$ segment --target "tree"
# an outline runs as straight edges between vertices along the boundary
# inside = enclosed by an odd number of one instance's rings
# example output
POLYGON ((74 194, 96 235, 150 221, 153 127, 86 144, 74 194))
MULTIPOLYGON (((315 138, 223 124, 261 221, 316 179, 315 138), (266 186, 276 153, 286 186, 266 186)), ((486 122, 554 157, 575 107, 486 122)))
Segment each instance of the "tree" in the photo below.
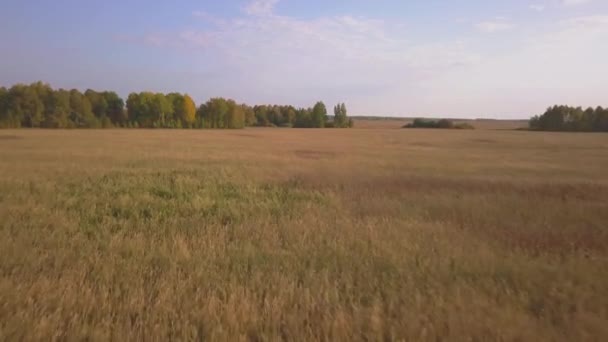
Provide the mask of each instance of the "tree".
POLYGON ((172 108, 172 113, 171 117, 165 117, 166 121, 170 121, 173 127, 173 120, 179 120, 179 118, 185 115, 184 104, 184 96, 179 93, 171 93, 166 96, 167 101, 171 104, 172 108))
POLYGON ((312 127, 311 124, 311 114, 312 110, 310 109, 301 108, 296 111, 296 117, 294 127, 299 128, 308 128, 312 127))
POLYGON ((132 93, 128 95, 127 104, 127 113, 128 121, 131 123, 137 120, 141 115, 143 109, 141 104, 140 95, 136 93, 132 93))
POLYGON ((125 110, 125 104, 123 99, 119 97, 117 93, 109 91, 107 91, 102 94, 108 106, 107 115, 110 119, 113 124, 117 126, 123 125, 128 120, 128 116, 125 110))
POLYGON ((153 123, 159 119, 153 115, 152 103, 154 97, 154 93, 150 92, 141 92, 138 97, 138 115, 135 121, 138 125, 138 127, 145 128, 149 128, 153 126, 153 123))
POLYGON ((280 107, 275 105, 275 106, 270 107, 268 113, 268 118, 270 122, 271 123, 275 126, 281 126, 284 122, 284 118, 282 114, 281 109, 280 107))
POLYGON ((91 104, 87 97, 85 96, 79 91, 75 89, 70 90, 70 120, 72 125, 77 128, 94 128, 99 127, 99 121, 95 117, 93 113, 91 104))
POLYGON ((565 118, 565 106, 555 106, 547 109, 545 113, 539 117, 537 124, 539 129, 543 130, 554 131, 559 131, 563 129, 565 118))
POLYGON ((284 106, 284 111, 283 116, 285 120, 285 123, 291 126, 293 126, 295 125, 296 117, 296 111, 294 107, 290 106, 286 106, 285 108, 284 106))
POLYGON ((223 128, 235 129, 244 128, 245 126, 245 114, 243 108, 234 101, 229 99, 227 102, 228 107, 228 111, 226 113, 225 121, 225 125, 223 128))
POLYGON ((8 110, 8 99, 9 95, 8 90, 4 87, 0 87, 0 128, 9 128, 10 126, 10 122, 8 110))
POLYGON ((320 101, 321 102, 317 102, 313 108, 311 115, 311 127, 316 128, 321 128, 325 127, 325 124, 327 116, 327 111, 326 107, 324 103, 320 101))
POLYGON ((151 92, 142 92, 138 94, 134 93, 130 94, 127 101, 128 115, 129 120, 138 123, 138 127, 146 128, 155 127, 163 127, 167 122, 167 118, 172 119, 173 111, 173 107, 165 95, 160 93, 156 94, 151 92))
POLYGON ((5 112, 3 120, 3 126, 8 127, 12 127, 17 128, 21 127, 24 115, 22 107, 22 98, 25 91, 25 85, 20 84, 16 84, 10 88, 7 92, 6 97, 5 112))
POLYGON ((195 124, 197 128, 208 128, 208 124, 206 120, 207 111, 208 111, 207 107, 207 103, 202 103, 197 110, 196 115, 196 124, 195 124))
POLYGON ((90 89, 85 90, 85 95, 89 101, 92 107, 92 111, 97 118, 100 119, 108 115, 109 106, 106 99, 102 94, 90 89))
POLYGON ((38 95, 37 89, 40 85, 34 84, 29 86, 21 84, 17 84, 9 89, 8 100, 8 115, 11 127, 39 127, 41 122, 43 121, 44 103, 38 95))
POLYGON ((593 108, 589 108, 583 111, 582 107, 554 106, 547 109, 544 114, 535 116, 530 119, 529 125, 530 129, 536 130, 555 131, 578 131, 582 132, 601 131, 608 131, 608 115, 602 107, 593 108))
POLYGON ((196 119, 196 107, 194 102, 189 95, 183 95, 174 93, 167 96, 172 104, 175 119, 182 123, 186 127, 191 127, 194 123, 196 119))
POLYGON ((160 93, 155 93, 157 94, 153 94, 147 117, 150 118, 153 123, 155 122, 161 127, 166 127, 167 123, 173 120, 173 106, 164 94, 160 93))
MULTIPOLYGON (((103 127, 182 128, 242 128, 248 126, 315 127, 352 127, 352 120, 348 120, 345 104, 339 104, 334 108, 335 120, 328 123, 327 109, 323 102, 317 102, 313 108, 296 108, 289 105, 263 105, 253 107, 222 98, 212 98, 198 108, 189 95, 177 93, 155 93, 147 91, 129 94, 125 102, 116 92, 88 89, 83 93, 76 89, 69 90, 55 89, 43 82, 36 82, 28 85, 22 84, 13 85, 10 89, 0 86, 0 127, 93 128, 103 127)), ((569 114, 581 116, 597 127, 601 123, 593 110, 593 120, 587 112, 569 114)), ((578 122, 577 116, 572 116, 568 122, 578 122)), ((544 118, 538 117, 539 128, 544 118)), ((598 113, 604 113, 603 109, 598 113)))
POLYGON ((251 107, 245 104, 243 104, 242 106, 241 104, 245 117, 245 125, 248 126, 255 126, 257 122, 257 121, 255 113, 254 108, 251 107))
POLYGON ((339 104, 334 107, 334 121, 333 123, 335 128, 346 128, 351 127, 351 121, 348 119, 346 107, 344 103, 340 104, 339 104))
POLYGON ((594 126, 596 119, 596 112, 594 108, 588 107, 583 113, 578 129, 581 131, 592 131, 594 130, 594 126))
POLYGON ((208 128, 225 128, 225 122, 226 116, 229 110, 229 106, 227 102, 224 98, 211 98, 202 109, 205 109, 201 113, 204 120, 208 128))
POLYGON ((254 111, 257 123, 257 126, 263 126, 261 127, 269 126, 270 123, 268 113, 269 111, 268 106, 264 105, 254 106, 254 111))
POLYGON ((70 127, 70 115, 71 111, 70 98, 70 92, 61 88, 59 90, 52 92, 51 99, 46 109, 45 119, 43 123, 43 127, 50 128, 65 128, 70 127))
POLYGON ((594 118, 594 122, 593 127, 595 131, 597 131, 608 132, 608 108, 605 109, 600 106, 596 108, 594 118))

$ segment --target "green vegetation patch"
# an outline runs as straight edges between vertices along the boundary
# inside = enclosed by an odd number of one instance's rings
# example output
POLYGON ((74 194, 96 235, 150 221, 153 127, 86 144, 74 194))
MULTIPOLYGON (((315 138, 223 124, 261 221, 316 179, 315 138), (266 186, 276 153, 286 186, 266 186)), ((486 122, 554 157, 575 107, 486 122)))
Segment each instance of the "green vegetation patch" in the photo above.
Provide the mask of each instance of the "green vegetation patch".
POLYGON ((147 222, 150 227, 175 221, 186 221, 194 225, 233 224, 241 224, 249 220, 262 219, 279 220, 283 218, 292 218, 302 214, 304 206, 315 205, 327 205, 328 201, 321 193, 297 188, 289 184, 269 184, 239 183, 223 179, 218 176, 196 171, 171 171, 140 174, 121 172, 112 173, 99 178, 88 178, 83 181, 69 183, 58 193, 58 198, 69 212, 85 226, 123 225, 133 223, 147 222))
POLYGON ((474 129, 474 127, 467 123, 454 123, 453 121, 446 119, 435 120, 421 119, 416 119, 411 123, 406 124, 403 128, 420 128, 443 129, 474 129))

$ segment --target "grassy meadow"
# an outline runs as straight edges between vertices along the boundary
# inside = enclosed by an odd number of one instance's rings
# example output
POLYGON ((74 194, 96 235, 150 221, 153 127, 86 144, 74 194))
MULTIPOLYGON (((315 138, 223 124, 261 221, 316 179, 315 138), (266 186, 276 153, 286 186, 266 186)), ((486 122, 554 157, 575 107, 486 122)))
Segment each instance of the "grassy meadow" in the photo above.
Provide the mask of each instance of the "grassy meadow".
POLYGON ((329 130, 247 129, 236 131, 175 130, 0 130, 0 340, 129 340, 332 341, 441 340, 600 341, 608 339, 608 134, 548 133, 486 129, 470 131, 375 129, 329 130))

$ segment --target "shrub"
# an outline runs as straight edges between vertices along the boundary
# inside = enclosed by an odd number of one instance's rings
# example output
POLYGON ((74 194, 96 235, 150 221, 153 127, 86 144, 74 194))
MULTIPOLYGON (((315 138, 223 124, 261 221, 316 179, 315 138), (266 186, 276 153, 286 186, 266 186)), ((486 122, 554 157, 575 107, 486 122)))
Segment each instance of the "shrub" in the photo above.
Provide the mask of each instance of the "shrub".
POLYGON ((458 129, 468 129, 472 130, 475 129, 474 126, 468 123, 458 123, 460 124, 455 124, 453 128, 458 129))
POLYGON ((454 124, 453 121, 446 119, 434 120, 422 119, 418 118, 412 122, 402 127, 405 128, 418 128, 441 129, 474 129, 474 127, 467 123, 454 124))

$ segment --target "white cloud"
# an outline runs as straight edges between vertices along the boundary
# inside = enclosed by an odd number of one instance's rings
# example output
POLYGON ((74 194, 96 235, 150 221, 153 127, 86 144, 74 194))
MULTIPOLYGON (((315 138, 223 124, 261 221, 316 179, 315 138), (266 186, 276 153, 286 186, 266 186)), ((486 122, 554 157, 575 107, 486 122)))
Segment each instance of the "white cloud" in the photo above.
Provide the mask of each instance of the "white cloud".
POLYGON ((265 16, 273 14, 275 6, 280 0, 254 0, 244 7, 244 12, 250 15, 261 16, 265 16))
POLYGON ((226 24, 226 21, 211 14, 204 11, 193 11, 192 14, 195 17, 214 25, 222 25, 226 24))
POLYGON ((477 29, 483 32, 490 33, 505 31, 512 29, 514 25, 504 19, 497 19, 495 20, 479 22, 475 26, 477 29))
MULTIPOLYGON (((608 46, 602 42, 608 41, 608 16, 590 16, 573 18, 556 23, 549 31, 533 33, 524 41, 519 42, 517 48, 493 57, 487 56, 481 63, 465 68, 448 72, 430 81, 428 87, 431 94, 441 94, 444 106, 450 105, 465 115, 474 112, 525 118, 530 114, 538 114, 548 106, 554 104, 565 104, 585 106, 605 105, 606 98, 604 92, 608 85, 608 68, 603 67, 608 57, 608 46)), ((430 103, 421 109, 429 111, 441 106, 430 103)))
POLYGON ((585 29, 593 28, 597 28, 604 29, 607 24, 608 26, 608 15, 596 15, 592 16, 586 16, 573 18, 566 20, 562 20, 560 23, 563 25, 585 29))
POLYGON ((411 84, 448 69, 460 67, 479 62, 479 57, 470 51, 462 41, 442 41, 419 43, 409 40, 410 35, 402 25, 393 25, 381 20, 350 16, 320 17, 312 19, 301 19, 275 14, 270 6, 262 6, 258 0, 247 6, 246 15, 228 20, 214 19, 196 12, 195 16, 216 24, 212 29, 199 31, 189 30, 175 35, 172 44, 192 49, 197 49, 202 53, 211 53, 219 59, 225 70, 230 70, 223 76, 238 86, 229 94, 216 94, 226 96, 240 96, 245 101, 291 102, 304 104, 323 97, 330 101, 362 100, 377 93, 407 84, 411 84))
POLYGON ((562 0, 562 4, 565 6, 574 6, 586 4, 591 2, 591 0, 562 0))
POLYGON ((599 105, 606 95, 599 93, 608 87, 608 69, 602 67, 608 59, 608 16, 589 16, 532 25, 517 24, 517 34, 503 31, 516 27, 506 18, 499 17, 474 25, 482 32, 447 40, 426 36, 423 41, 419 32, 410 32, 407 26, 386 21, 354 16, 325 16, 309 19, 301 19, 278 14, 274 9, 277 1, 265 2, 255 1, 238 17, 224 20, 202 12, 194 12, 209 28, 150 34, 144 40, 152 46, 186 49, 190 64, 187 73, 205 75, 200 82, 193 82, 189 91, 204 100, 211 96, 224 96, 251 103, 287 103, 304 106, 323 98, 328 104, 345 101, 353 114, 390 115, 449 115, 474 117, 489 114, 524 118, 554 103, 568 103, 580 105, 599 105), (483 33, 503 32, 500 41, 483 33), (493 50, 492 44, 501 46, 493 50))
POLYGON ((535 4, 531 4, 529 7, 530 9, 535 11, 540 12, 544 11, 546 7, 545 5, 535 4))

